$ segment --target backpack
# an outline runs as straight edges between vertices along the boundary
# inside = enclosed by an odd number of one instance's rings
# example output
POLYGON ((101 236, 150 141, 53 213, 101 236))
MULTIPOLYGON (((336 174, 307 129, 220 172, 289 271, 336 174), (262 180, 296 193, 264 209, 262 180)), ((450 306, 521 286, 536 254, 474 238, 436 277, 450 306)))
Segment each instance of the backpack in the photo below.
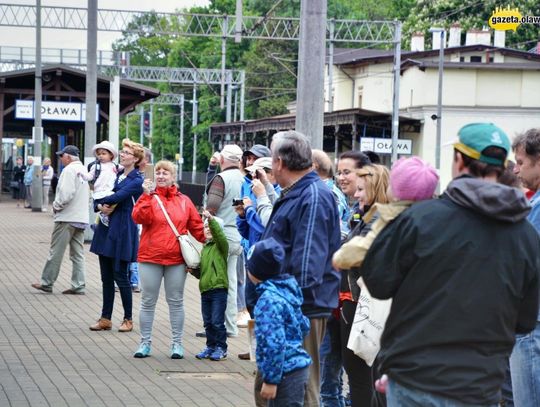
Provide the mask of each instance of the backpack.
MULTIPOLYGON (((90 171, 93 165, 94 167, 95 165, 95 171, 93 179, 89 181, 89 185, 94 185, 95 181, 98 179, 101 172, 101 165, 100 161, 96 159, 96 160, 92 162, 88 165, 87 170, 90 171)), ((116 163, 114 163, 115 167, 118 172, 119 165, 116 163)))

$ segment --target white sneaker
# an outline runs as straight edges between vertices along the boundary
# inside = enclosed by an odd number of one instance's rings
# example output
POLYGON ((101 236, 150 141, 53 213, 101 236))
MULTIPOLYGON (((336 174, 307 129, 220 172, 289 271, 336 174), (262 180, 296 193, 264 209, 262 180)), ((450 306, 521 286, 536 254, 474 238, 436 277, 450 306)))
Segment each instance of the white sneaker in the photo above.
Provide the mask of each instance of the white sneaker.
POLYGON ((247 311, 241 311, 243 312, 239 313, 237 320, 237 327, 242 328, 247 328, 248 324, 248 322, 251 318, 249 312, 247 311))

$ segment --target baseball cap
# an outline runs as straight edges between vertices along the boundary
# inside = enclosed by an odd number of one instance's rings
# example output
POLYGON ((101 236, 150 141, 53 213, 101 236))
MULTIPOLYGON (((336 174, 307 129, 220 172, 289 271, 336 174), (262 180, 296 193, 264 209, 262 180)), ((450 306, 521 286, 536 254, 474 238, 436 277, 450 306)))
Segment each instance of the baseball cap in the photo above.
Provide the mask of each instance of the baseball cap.
POLYGON ((273 278, 279 277, 282 272, 284 265, 285 253, 283 248, 274 238, 270 237, 270 238, 259 241, 252 246, 248 252, 247 257, 247 269, 253 276, 262 281, 273 278))
POLYGON ((262 157, 257 159, 256 159, 254 163, 250 166, 249 166, 244 169, 248 172, 254 172, 255 170, 262 169, 272 169, 272 158, 270 157, 262 157))
POLYGON ((497 158, 490 157, 483 154, 484 150, 489 147, 497 147, 505 150, 507 155, 510 150, 510 142, 508 137, 504 131, 492 123, 471 123, 461 128, 458 133, 459 140, 453 144, 454 148, 469 157, 485 163, 493 165, 504 166, 505 162, 497 158))
POLYGON ((65 154, 76 156, 78 157, 80 153, 79 149, 76 146, 72 145, 67 145, 61 150, 56 152, 56 155, 60 157, 65 154))
POLYGON ((259 144, 255 144, 248 150, 244 152, 244 155, 250 153, 259 158, 264 157, 271 157, 271 150, 267 147, 263 145, 259 144))
POLYGON ((242 149, 238 146, 233 144, 229 144, 224 146, 220 153, 223 158, 229 161, 234 162, 240 162, 243 153, 242 149))

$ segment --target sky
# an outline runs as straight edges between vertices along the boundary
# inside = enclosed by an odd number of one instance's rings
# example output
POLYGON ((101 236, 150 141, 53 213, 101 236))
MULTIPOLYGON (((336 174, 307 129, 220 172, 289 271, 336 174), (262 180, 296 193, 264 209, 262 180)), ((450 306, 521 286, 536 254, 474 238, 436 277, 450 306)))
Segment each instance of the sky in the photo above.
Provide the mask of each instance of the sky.
MULTIPOLYGON (((188 8, 194 6, 204 6, 209 4, 209 0, 98 0, 98 9, 147 11, 154 10, 160 12, 173 12, 177 9, 188 8)), ((81 49, 86 49, 86 32, 77 30, 62 30, 42 29, 42 47, 46 48, 81 49)), ((0 46, 35 47, 35 29, 28 28, 0 27, 0 46)), ((87 8, 87 0, 41 0, 41 6, 58 6, 82 8, 87 8)), ((110 50, 112 42, 120 37, 121 33, 113 33, 98 31, 98 50, 110 50)), ((35 5, 37 1, 27 0, 3 0, 2 4, 35 5)))

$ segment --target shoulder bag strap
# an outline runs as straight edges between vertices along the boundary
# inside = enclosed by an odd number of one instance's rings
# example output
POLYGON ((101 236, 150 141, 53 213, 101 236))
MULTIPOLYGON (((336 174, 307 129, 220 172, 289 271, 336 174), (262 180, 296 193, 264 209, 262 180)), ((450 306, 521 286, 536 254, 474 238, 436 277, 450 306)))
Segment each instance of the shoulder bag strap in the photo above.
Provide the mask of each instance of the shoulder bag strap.
POLYGON ((169 216, 161 200, 157 194, 154 195, 160 207, 164 214, 166 219, 174 233, 177 238, 181 237, 169 216))

